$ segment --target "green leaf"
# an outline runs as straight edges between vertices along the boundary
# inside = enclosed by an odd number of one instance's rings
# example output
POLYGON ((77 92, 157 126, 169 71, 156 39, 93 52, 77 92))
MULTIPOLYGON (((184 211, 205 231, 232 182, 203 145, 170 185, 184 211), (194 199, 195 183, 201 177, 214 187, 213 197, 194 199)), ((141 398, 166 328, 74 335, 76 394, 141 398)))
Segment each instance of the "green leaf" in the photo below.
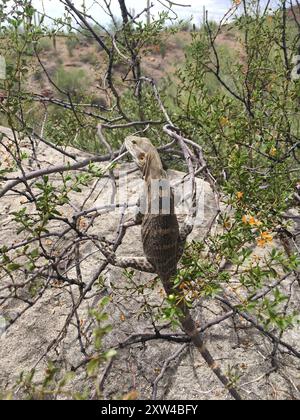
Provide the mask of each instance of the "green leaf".
POLYGON ((21 268, 21 265, 17 263, 9 263, 7 267, 8 271, 12 272, 17 270, 21 268))
POLYGON ((93 376, 95 373, 97 369, 98 371, 99 365, 99 358, 95 358, 91 360, 90 360, 88 364, 86 369, 89 376, 93 376))
POLYGON ((103 356, 108 360, 116 356, 117 355, 117 351, 115 349, 111 349, 109 350, 106 352, 105 352, 103 356))

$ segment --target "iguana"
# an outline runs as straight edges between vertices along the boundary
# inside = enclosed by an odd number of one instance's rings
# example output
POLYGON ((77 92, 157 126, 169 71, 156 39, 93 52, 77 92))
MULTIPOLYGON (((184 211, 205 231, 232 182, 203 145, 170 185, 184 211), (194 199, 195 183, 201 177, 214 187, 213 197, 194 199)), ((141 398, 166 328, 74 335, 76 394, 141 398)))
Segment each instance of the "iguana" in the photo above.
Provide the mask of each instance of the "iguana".
MULTIPOLYGON (((181 294, 173 288, 173 279, 177 271, 177 265, 182 255, 186 239, 192 229, 190 224, 185 224, 180 230, 174 207, 174 195, 164 169, 158 152, 149 139, 142 137, 130 136, 125 139, 125 146, 142 173, 145 183, 145 193, 146 197, 142 210, 139 214, 139 218, 142 224, 141 233, 145 258, 119 258, 114 255, 112 263, 123 268, 131 267, 143 271, 156 273, 160 277, 165 291, 168 296, 172 294, 181 294)), ((188 308, 182 299, 177 295, 180 321, 183 329, 197 348, 209 366, 235 399, 240 400, 240 396, 223 374, 204 344, 202 337, 197 328, 188 308)), ((106 256, 112 260, 112 256, 105 252, 106 256)))

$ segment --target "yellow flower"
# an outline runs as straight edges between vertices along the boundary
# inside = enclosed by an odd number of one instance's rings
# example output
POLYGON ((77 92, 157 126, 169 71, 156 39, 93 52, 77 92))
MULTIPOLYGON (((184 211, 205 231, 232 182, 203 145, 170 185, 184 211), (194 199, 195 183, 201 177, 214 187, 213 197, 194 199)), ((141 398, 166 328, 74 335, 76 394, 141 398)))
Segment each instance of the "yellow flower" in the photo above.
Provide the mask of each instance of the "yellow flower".
POLYGON ((272 242, 273 240, 273 236, 268 232, 262 232, 258 238, 257 237, 257 242, 258 246, 263 247, 265 247, 267 244, 272 242))
POLYGON ((273 157, 276 156, 277 152, 277 149, 274 147, 272 147, 269 152, 269 155, 273 157))
POLYGON ((188 290, 188 285, 184 282, 183 282, 179 285, 179 289, 182 290, 188 290))
POLYGON ((228 118, 227 118, 223 116, 223 117, 220 118, 220 123, 222 127, 224 127, 228 125, 229 123, 229 122, 228 118))
POLYGON ((256 219, 252 216, 250 216, 249 220, 249 224, 252 226, 256 225, 256 219))
POLYGON ((251 226, 257 226, 257 227, 262 225, 262 222, 255 218, 255 217, 248 215, 244 215, 242 218, 243 223, 245 224, 249 224, 251 226))
POLYGON ((262 224, 262 222, 261 222, 255 218, 251 216, 249 220, 249 224, 253 226, 261 226, 262 224))
POLYGON ((261 257, 255 254, 252 256, 252 260, 257 263, 261 260, 261 257))
POLYGON ((244 193, 242 192, 237 192, 236 197, 237 195, 237 199, 241 200, 244 196, 244 193))
POLYGON ((273 236, 268 232, 262 232, 261 235, 262 238, 268 242, 272 242, 273 240, 273 236))
POLYGON ((242 217, 242 220, 244 224, 248 224, 249 218, 249 216, 245 215, 242 217))
POLYGON ((227 221, 224 221, 224 226, 226 229, 230 229, 231 227, 231 222, 229 220, 225 220, 227 221))

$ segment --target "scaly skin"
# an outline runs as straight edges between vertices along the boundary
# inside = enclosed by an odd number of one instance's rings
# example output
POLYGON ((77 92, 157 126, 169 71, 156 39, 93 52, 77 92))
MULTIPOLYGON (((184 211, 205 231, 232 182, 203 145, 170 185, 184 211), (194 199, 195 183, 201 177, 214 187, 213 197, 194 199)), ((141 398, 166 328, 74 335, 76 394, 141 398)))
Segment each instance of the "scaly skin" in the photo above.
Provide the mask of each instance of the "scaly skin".
MULTIPOLYGON (((155 273, 160 277, 167 295, 170 295, 173 291, 173 283, 172 279, 177 270, 177 265, 183 251, 185 240, 190 231, 189 227, 185 228, 180 234, 178 222, 174 209, 174 196, 156 148, 152 144, 149 139, 145 138, 130 136, 125 139, 125 144, 127 149, 142 172, 146 185, 146 199, 145 212, 142 223, 142 238, 144 253, 146 257, 145 263, 150 264, 153 268, 155 273)), ((215 374, 236 400, 240 400, 241 397, 229 381, 223 374, 220 368, 206 347, 187 306, 184 302, 184 299, 179 299, 178 308, 180 313, 179 318, 183 329, 190 338, 204 359, 215 374)))
POLYGON ((146 185, 146 195, 147 201, 142 223, 142 238, 144 253, 147 259, 151 264, 162 281, 168 283, 171 277, 176 274, 178 262, 181 256, 180 236, 178 220, 174 208, 174 196, 157 151, 150 141, 146 138, 130 136, 125 139, 125 145, 140 169, 143 175, 146 185))

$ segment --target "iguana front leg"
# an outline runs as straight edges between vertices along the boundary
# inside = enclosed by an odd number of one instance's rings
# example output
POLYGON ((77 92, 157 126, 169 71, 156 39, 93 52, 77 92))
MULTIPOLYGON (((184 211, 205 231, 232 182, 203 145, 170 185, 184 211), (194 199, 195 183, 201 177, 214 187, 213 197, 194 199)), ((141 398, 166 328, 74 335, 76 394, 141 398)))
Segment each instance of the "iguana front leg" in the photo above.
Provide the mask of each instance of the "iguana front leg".
POLYGON ((107 259, 110 264, 114 266, 126 269, 127 268, 133 268, 133 269, 149 273, 155 273, 155 270, 151 263, 144 257, 118 257, 113 251, 109 250, 106 248, 101 247, 100 250, 102 253, 107 259))
POLYGON ((193 225, 189 222, 185 221, 183 225, 180 229, 179 234, 179 242, 184 244, 187 238, 193 230, 193 225))
POLYGON ((137 224, 135 225, 140 225, 142 224, 144 215, 143 210, 141 207, 141 198, 139 198, 136 205, 137 209, 134 216, 134 222, 137 224))
POLYGON ((136 270, 145 272, 150 273, 155 273, 155 270, 151 263, 149 263, 147 259, 143 257, 115 257, 114 261, 114 265, 118 267, 124 268, 131 268, 136 270))
POLYGON ((184 252, 185 247, 187 238, 193 230, 194 224, 194 218, 189 216, 188 216, 184 222, 183 226, 180 228, 178 242, 178 250, 177 254, 178 262, 182 256, 184 252))
POLYGON ((178 262, 181 258, 184 252, 186 241, 186 239, 181 240, 179 237, 178 241, 177 252, 177 260, 178 262))

